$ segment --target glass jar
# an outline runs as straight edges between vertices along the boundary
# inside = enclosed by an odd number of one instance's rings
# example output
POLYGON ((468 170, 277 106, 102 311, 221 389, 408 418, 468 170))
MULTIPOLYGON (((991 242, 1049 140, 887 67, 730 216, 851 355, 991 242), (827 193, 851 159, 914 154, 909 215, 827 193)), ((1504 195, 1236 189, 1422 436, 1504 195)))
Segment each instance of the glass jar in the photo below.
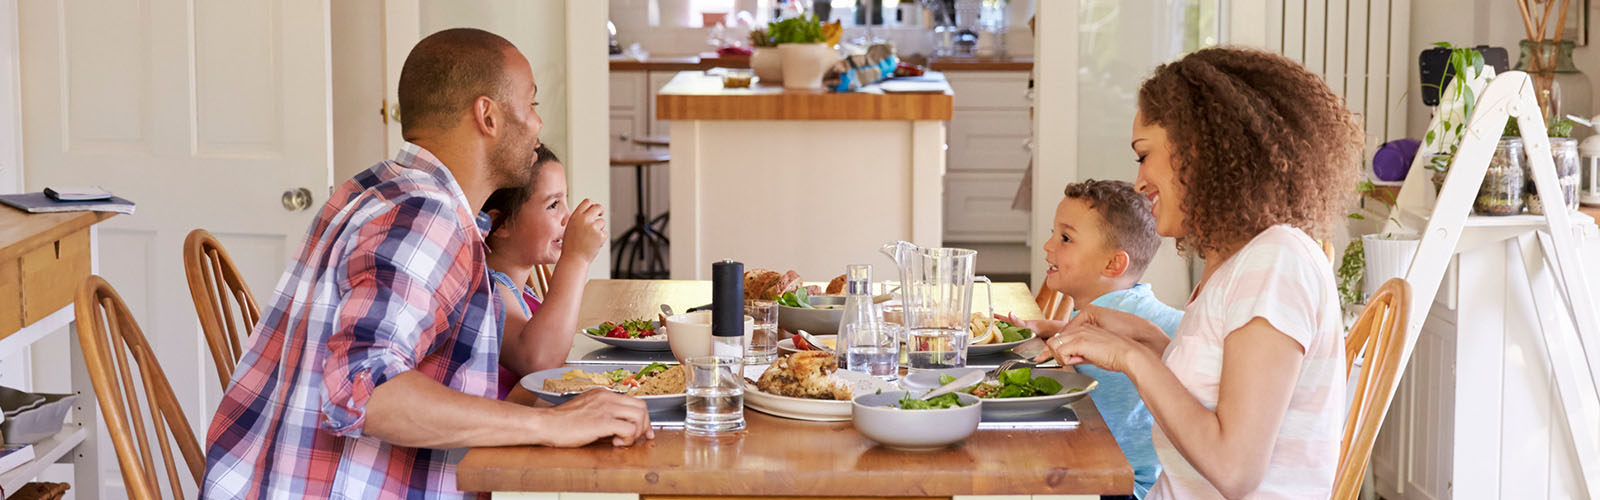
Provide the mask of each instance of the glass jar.
POLYGON ((1479 215, 1502 216, 1519 214, 1523 207, 1523 195, 1525 188, 1525 178, 1523 166, 1523 146, 1520 138, 1503 138, 1499 142, 1488 166, 1477 197, 1474 203, 1474 213, 1479 215))
POLYGON ((1534 82, 1541 111, 1547 126, 1553 124, 1555 119, 1571 115, 1586 117, 1592 116, 1592 91, 1589 79, 1575 67, 1572 61, 1572 53, 1575 43, 1569 40, 1561 41, 1559 45, 1549 40, 1538 42, 1524 40, 1520 42, 1521 52, 1515 70, 1527 72, 1534 82))
MULTIPOLYGON (((1578 189, 1580 182, 1580 158, 1577 147, 1577 141, 1569 138, 1550 138, 1551 154, 1558 181, 1563 197, 1563 203, 1570 212, 1578 209, 1578 189)), ((1538 194, 1531 171, 1533 164, 1530 157, 1525 163, 1526 199, 1529 212, 1538 215, 1545 214, 1543 204, 1538 194)))

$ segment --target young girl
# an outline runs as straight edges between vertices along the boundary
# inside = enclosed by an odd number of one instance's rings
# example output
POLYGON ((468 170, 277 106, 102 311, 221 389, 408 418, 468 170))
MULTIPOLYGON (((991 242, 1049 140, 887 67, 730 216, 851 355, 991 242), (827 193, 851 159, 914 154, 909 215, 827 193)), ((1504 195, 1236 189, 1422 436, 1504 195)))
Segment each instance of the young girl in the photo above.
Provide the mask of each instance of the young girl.
POLYGON ((1344 203, 1355 182, 1363 135, 1344 103, 1317 75, 1281 56, 1244 49, 1206 49, 1159 68, 1140 88, 1131 146, 1139 164, 1137 190, 1151 200, 1158 234, 1179 239, 1180 248, 1204 258, 1205 270, 1171 342, 1151 323, 1135 316, 1089 305, 1047 344, 1063 363, 1087 363, 1128 374, 1157 422, 1152 441, 1163 470, 1148 498, 1328 498, 1334 481, 1342 433, 1345 387, 1341 314, 1330 264, 1314 238, 1327 238, 1341 223, 1344 203))
POLYGON ((603 207, 585 198, 573 212, 568 212, 566 183, 562 164, 550 150, 541 144, 534 165, 533 183, 525 187, 500 189, 493 193, 483 205, 493 227, 487 239, 489 250, 487 262, 504 304, 505 315, 500 360, 500 395, 503 400, 522 375, 563 365, 572 345, 580 303, 590 266, 607 237, 603 207), (546 297, 538 297, 525 287, 534 266, 555 264, 546 297))

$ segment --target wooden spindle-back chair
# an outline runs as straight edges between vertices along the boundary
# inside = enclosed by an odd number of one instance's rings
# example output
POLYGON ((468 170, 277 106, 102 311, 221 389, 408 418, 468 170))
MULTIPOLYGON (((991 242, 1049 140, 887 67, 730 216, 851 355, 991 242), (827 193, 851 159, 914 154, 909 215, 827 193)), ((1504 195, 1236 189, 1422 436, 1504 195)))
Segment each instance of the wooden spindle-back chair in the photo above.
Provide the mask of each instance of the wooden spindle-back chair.
POLYGON ((1410 309, 1410 289, 1406 280, 1395 278, 1385 282, 1369 300, 1346 340, 1347 376, 1357 356, 1364 356, 1362 371, 1357 382, 1354 400, 1347 415, 1333 499, 1340 500, 1358 498, 1377 433, 1392 399, 1393 388, 1404 347, 1406 326, 1410 309))
POLYGON ((231 258, 219 242, 205 229, 194 229, 187 237, 184 244, 184 261, 188 285, 202 329, 206 337, 221 384, 226 388, 237 363, 243 353, 242 342, 261 318, 260 308, 231 258))
POLYGON ((80 344, 101 414, 107 425, 129 496, 136 500, 156 500, 166 498, 185 498, 179 471, 173 460, 172 441, 176 444, 195 486, 202 481, 205 464, 204 453, 149 343, 122 299, 108 283, 97 275, 90 275, 77 292, 75 310, 80 344), (147 431, 146 415, 157 443, 171 492, 163 494, 147 431), (148 406, 142 406, 138 395, 142 393, 148 406))

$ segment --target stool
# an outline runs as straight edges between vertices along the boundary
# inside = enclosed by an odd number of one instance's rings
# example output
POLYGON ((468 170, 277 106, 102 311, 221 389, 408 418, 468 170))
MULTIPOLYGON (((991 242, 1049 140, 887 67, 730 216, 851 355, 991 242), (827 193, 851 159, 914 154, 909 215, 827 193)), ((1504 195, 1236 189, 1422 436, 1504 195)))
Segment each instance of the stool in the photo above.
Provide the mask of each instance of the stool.
MULTIPOLYGON (((649 208, 646 197, 648 187, 643 173, 644 167, 667 164, 671 157, 665 152, 644 151, 640 152, 613 152, 609 161, 612 167, 633 166, 635 170, 637 211, 634 224, 613 242, 613 278, 665 279, 669 276, 668 267, 663 251, 671 245, 669 239, 653 226, 648 213, 649 208), (644 262, 644 268, 641 272, 635 268, 635 262, 644 262), (623 262, 626 256, 627 266, 624 271, 623 262)), ((661 219, 664 227, 666 214, 662 214, 661 219)))
MULTIPOLYGON (((645 136, 635 137, 631 140, 637 144, 649 147, 670 147, 670 137, 663 135, 657 135, 655 136, 645 136)), ((656 231, 664 233, 667 224, 670 217, 670 211, 666 211, 650 220, 649 225, 656 228, 656 231)))

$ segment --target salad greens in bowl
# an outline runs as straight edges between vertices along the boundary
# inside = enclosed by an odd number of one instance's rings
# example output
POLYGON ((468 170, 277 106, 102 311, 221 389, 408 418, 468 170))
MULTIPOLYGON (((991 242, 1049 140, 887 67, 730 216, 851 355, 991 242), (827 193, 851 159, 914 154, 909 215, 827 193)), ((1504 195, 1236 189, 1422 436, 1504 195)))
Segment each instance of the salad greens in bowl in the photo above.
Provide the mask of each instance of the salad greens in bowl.
POLYGON ((852 416, 855 428, 866 437, 887 447, 906 450, 932 450, 941 449, 964 440, 976 430, 982 414, 982 407, 989 403, 969 394, 953 393, 939 396, 930 401, 923 401, 918 398, 928 391, 894 391, 862 395, 853 399, 852 416))

